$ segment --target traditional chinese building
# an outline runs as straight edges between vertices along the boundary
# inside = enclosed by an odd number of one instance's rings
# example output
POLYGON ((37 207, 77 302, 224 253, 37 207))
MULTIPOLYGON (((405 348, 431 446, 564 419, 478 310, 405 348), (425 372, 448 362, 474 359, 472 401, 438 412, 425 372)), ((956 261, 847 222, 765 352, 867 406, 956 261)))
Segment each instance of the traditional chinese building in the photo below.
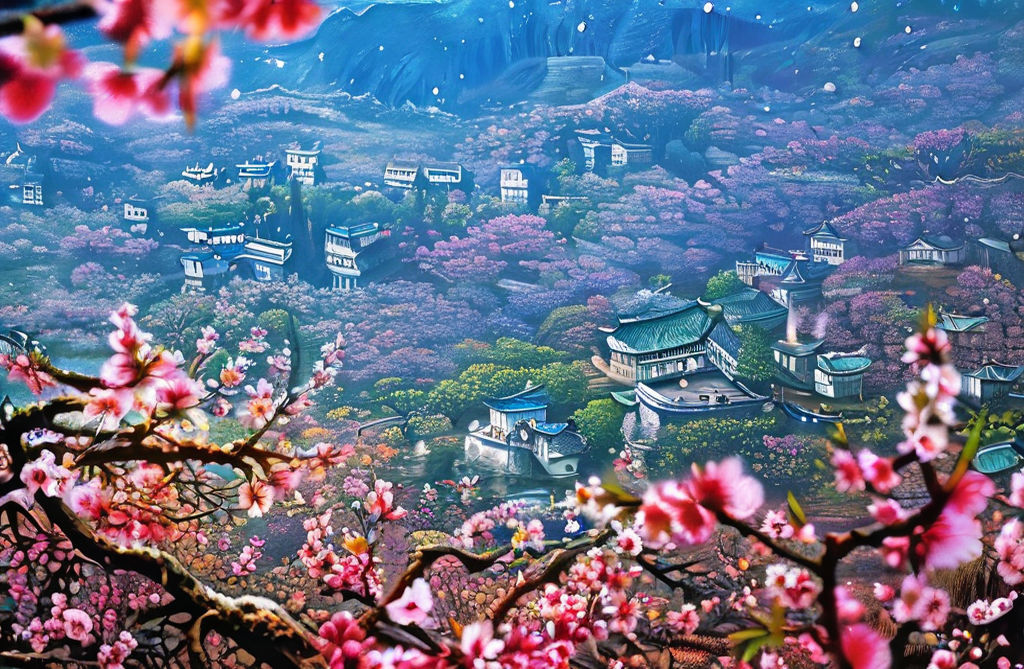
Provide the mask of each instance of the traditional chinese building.
POLYGON ((332 287, 336 290, 350 290, 360 287, 387 257, 387 231, 382 231, 378 223, 364 223, 350 226, 332 226, 327 229, 325 237, 325 253, 327 266, 332 275, 332 287))
POLYGON ((431 186, 443 188, 448 190, 455 189, 463 190, 466 174, 463 168, 460 164, 452 162, 432 162, 430 163, 424 163, 421 167, 424 176, 428 184, 431 186))
POLYGON ((962 395, 976 405, 985 404, 1008 396, 1024 372, 1024 366, 1016 366, 1006 365, 995 362, 991 362, 978 369, 963 375, 962 395))
POLYGON ((483 462, 508 473, 523 475, 541 474, 557 478, 576 475, 580 458, 590 447, 572 422, 547 422, 547 411, 550 401, 544 386, 528 386, 522 391, 508 396, 486 399, 483 404, 489 409, 489 423, 479 427, 472 426, 465 443, 466 460, 470 462, 483 462))
POLYGON ((868 357, 835 353, 817 355, 817 363, 814 373, 814 391, 820 395, 835 399, 863 398, 863 378, 864 374, 872 362, 868 357))
POLYGON ((744 288, 739 291, 710 302, 721 307, 727 323, 732 327, 751 325, 770 331, 780 326, 786 321, 788 310, 762 291, 752 288, 744 288))
POLYGON ((526 206, 532 209, 538 206, 540 198, 541 185, 541 176, 534 166, 525 164, 504 167, 500 168, 500 198, 502 202, 526 206))
POLYGON ((805 260, 793 260, 782 274, 773 283, 770 294, 779 304, 789 306, 805 302, 816 300, 821 294, 822 283, 830 272, 832 266, 826 263, 812 263, 805 260))
POLYGON ((630 384, 649 383, 675 378, 697 371, 717 369, 731 378, 735 375, 739 344, 738 339, 724 319, 721 307, 695 301, 675 301, 681 304, 674 306, 671 302, 661 305, 653 304, 637 313, 619 314, 617 327, 601 329, 607 334, 606 342, 610 352, 609 369, 612 376, 630 384))
POLYGON ((845 259, 845 245, 846 239, 840 236, 829 222, 823 222, 803 232, 807 240, 807 248, 812 262, 823 262, 832 265, 838 265, 843 263, 845 259))
POLYGON ((966 246, 962 243, 954 242, 951 238, 945 235, 938 236, 920 236, 908 245, 899 250, 899 264, 904 265, 962 265, 966 259, 966 246))
POLYGON ((322 152, 321 144, 318 140, 310 150, 296 149, 286 149, 286 165, 289 171, 289 177, 295 179, 304 185, 313 186, 320 182, 320 157, 322 152))
POLYGON ((802 253, 786 251, 770 247, 764 243, 754 253, 753 261, 736 261, 736 271, 739 278, 748 285, 755 286, 759 278, 780 276, 785 273, 794 261, 808 260, 808 256, 802 253))
POLYGON ((267 160, 262 157, 257 158, 235 165, 237 172, 239 181, 245 189, 264 188, 273 181, 273 176, 277 161, 267 160))

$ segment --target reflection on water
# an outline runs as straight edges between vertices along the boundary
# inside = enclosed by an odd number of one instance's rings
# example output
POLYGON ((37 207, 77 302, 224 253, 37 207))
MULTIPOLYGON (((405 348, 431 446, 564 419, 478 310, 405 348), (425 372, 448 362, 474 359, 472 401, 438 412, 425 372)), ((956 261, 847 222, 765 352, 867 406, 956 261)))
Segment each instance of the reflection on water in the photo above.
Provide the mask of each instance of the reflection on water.
MULTIPOLYGON (((504 501, 519 500, 524 501, 530 506, 546 506, 563 501, 568 494, 574 493, 577 476, 555 479, 540 476, 518 477, 466 462, 462 445, 432 443, 423 445, 423 452, 413 448, 411 454, 398 458, 391 463, 389 476, 397 483, 409 488, 421 488, 425 482, 434 485, 445 480, 457 481, 465 476, 480 476, 477 491, 484 507, 504 501)), ((584 478, 602 473, 602 468, 591 459, 581 459, 579 476, 584 478)))

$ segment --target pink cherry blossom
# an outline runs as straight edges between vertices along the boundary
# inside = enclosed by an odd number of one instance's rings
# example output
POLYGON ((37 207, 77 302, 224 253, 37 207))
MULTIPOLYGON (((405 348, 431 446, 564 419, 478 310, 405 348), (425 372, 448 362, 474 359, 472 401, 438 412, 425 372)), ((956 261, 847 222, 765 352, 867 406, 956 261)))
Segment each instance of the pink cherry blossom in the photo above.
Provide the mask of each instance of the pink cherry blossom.
POLYGON ((398 625, 411 625, 426 626, 429 614, 434 604, 430 586, 424 578, 417 578, 405 590, 399 598, 387 604, 385 608, 390 619, 398 625))
POLYGON ((864 490, 866 486, 861 469, 856 459, 849 451, 837 448, 832 458, 832 464, 835 469, 835 484, 837 492, 848 492, 852 490, 864 490))
POLYGON ((887 641, 868 625, 862 623, 846 627, 842 630, 840 639, 842 651, 844 656, 853 669, 889 669, 892 665, 892 658, 887 641))
POLYGON ((273 489, 263 481, 256 479, 251 482, 243 483, 239 488, 238 494, 240 509, 247 510, 249 518, 260 517, 269 511, 273 503, 273 489))
POLYGON ((85 77, 88 82, 88 88, 93 100, 93 113, 99 120, 112 125, 122 125, 140 111, 151 117, 161 117, 169 114, 171 105, 164 72, 154 68, 143 68, 127 71, 112 63, 91 63, 85 70, 85 77))
POLYGON ((74 608, 67 608, 61 613, 61 617, 63 625, 64 633, 68 638, 85 644, 91 639, 90 633, 93 631, 93 620, 89 615, 80 609, 74 608))

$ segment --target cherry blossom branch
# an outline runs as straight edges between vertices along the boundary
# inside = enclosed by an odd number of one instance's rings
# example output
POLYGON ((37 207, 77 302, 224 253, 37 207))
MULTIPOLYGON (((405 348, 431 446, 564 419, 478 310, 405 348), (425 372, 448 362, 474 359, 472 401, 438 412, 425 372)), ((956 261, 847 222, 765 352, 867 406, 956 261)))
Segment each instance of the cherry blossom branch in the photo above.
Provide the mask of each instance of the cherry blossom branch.
POLYGON ((20 34, 24 28, 24 15, 31 15, 38 19, 44 24, 65 24, 80 21, 93 19, 98 16, 93 2, 70 2, 65 4, 51 6, 10 16, 7 12, 0 21, 0 37, 20 34))
POLYGON ((106 570, 121 570, 139 574, 160 585, 172 596, 179 600, 197 621, 208 620, 211 627, 275 667, 306 667, 327 666, 313 642, 311 633, 276 603, 268 599, 253 596, 231 597, 218 593, 196 579, 174 556, 152 548, 125 548, 97 536, 58 499, 48 497, 40 492, 36 496, 36 502, 82 556, 99 564, 106 570))
POLYGON ((516 606, 519 599, 546 584, 556 582, 560 576, 575 560, 577 556, 596 546, 604 545, 613 535, 612 529, 605 529, 572 548, 558 549, 552 552, 552 558, 537 577, 524 580, 511 589, 505 597, 501 599, 491 611, 491 619, 496 625, 502 622, 512 608, 516 606))

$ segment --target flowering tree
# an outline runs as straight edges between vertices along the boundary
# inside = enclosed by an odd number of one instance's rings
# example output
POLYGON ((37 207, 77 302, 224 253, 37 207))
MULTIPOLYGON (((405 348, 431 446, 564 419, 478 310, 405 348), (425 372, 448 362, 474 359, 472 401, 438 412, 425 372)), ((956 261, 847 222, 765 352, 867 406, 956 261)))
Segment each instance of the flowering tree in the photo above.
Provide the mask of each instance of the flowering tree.
MULTIPOLYGON (((395 667, 567 667, 578 660, 618 667, 719 659, 739 667, 759 656, 762 668, 825 662, 874 669, 891 666, 918 630, 933 633, 927 652, 936 668, 984 658, 1008 668, 1010 633, 999 621, 1014 607, 1024 525, 1013 519, 986 540, 981 517, 991 499, 1010 508, 1024 506, 1024 476, 1015 475, 1009 494, 997 496, 993 481, 967 468, 979 441, 975 432, 957 455, 955 401, 961 379, 949 361, 950 345, 933 323, 907 340, 905 359, 918 373, 900 396, 904 436, 892 456, 851 447, 840 428, 831 457, 837 492, 867 497, 867 523, 845 531, 818 532, 792 494, 781 509, 767 503, 764 491, 735 457, 694 468, 689 478, 652 484, 636 495, 596 479, 578 487, 573 503, 560 510, 561 535, 519 503, 504 503, 465 517, 455 530, 415 543, 388 568, 395 527, 423 525, 439 506, 439 490, 427 484, 417 499, 365 469, 374 461, 352 447, 321 443, 302 451, 270 431, 299 414, 333 378, 343 356, 340 339, 325 345, 307 383, 297 384, 297 351, 270 349, 266 330, 253 330, 232 357, 216 352, 218 334, 204 328, 191 361, 151 343, 126 305, 113 315, 112 353, 97 379, 58 369, 37 353, 2 358, 9 376, 50 399, 3 413, 0 434, 0 582, 13 605, 1 614, 4 661, 119 667, 130 661, 146 665, 265 664, 270 666, 395 667), (254 594, 220 594, 198 577, 197 552, 231 520, 272 518, 275 507, 302 513, 289 498, 304 477, 318 483, 302 526, 306 539, 289 565, 261 575, 288 604, 254 594), (996 565, 1001 584, 973 603, 945 585, 940 573, 980 559, 984 569, 996 565), (875 587, 845 581, 843 566, 859 555, 885 566, 875 587), (232 415, 248 432, 218 445, 209 439, 209 413, 222 422, 232 415), (915 479, 924 487, 913 508, 901 493, 915 479), (319 591, 328 607, 303 611, 306 594, 319 591), (328 473, 348 465, 344 482, 336 489, 328 473), (686 571, 696 563, 722 567, 704 575, 686 571), (252 359, 269 353, 262 379, 252 359), (996 557, 981 558, 989 539, 996 557)), ((269 545, 251 534, 230 564, 231 577, 250 584, 269 545)), ((468 479, 446 483, 467 505, 477 482, 468 479)), ((772 439, 769 448, 802 448, 800 442, 772 439)))
POLYGON ((0 32, 9 36, 0 41, 0 114, 12 121, 22 123, 37 119, 51 104, 58 84, 64 80, 82 80, 93 100, 96 117, 110 124, 122 124, 138 112, 151 116, 167 116, 176 102, 188 125, 194 123, 201 94, 225 85, 230 62, 221 52, 216 35, 217 31, 239 29, 253 40, 285 40, 304 35, 317 25, 321 11, 314 0, 113 0, 109 2, 79 2, 31 11, 32 3, 25 3, 27 12, 0 25, 0 32), (81 53, 70 48, 59 24, 97 17, 99 30, 107 39, 123 48, 123 63, 87 62, 81 53), (160 67, 144 66, 140 61, 145 49, 164 40, 172 43, 170 63, 160 67))

